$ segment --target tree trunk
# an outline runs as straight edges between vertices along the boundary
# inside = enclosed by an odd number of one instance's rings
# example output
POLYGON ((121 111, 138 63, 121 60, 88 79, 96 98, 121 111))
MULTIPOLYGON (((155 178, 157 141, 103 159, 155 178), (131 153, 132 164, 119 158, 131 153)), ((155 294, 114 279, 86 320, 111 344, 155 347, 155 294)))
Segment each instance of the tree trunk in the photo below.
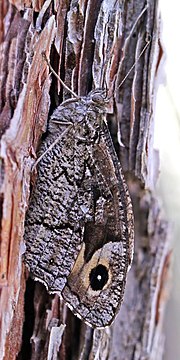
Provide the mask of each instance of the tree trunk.
POLYGON ((145 5, 143 0, 85 0, 34 1, 28 0, 0 0, 0 44, 1 48, 0 75, 1 190, 0 194, 1 208, 1 270, 0 277, 1 287, 0 310, 1 337, 0 342, 0 359, 70 359, 142 359, 161 360, 163 355, 164 339, 162 326, 165 302, 164 291, 169 259, 168 225, 163 219, 154 191, 154 186, 158 172, 158 156, 153 150, 154 104, 156 93, 157 72, 162 53, 159 40, 159 25, 158 2, 154 0, 145 5), (43 285, 31 279, 22 261, 24 221, 30 193, 30 177, 32 186, 35 179, 31 177, 31 168, 36 158, 36 152, 46 128, 48 117, 61 101, 71 96, 60 85, 54 76, 49 75, 49 70, 41 52, 45 52, 55 70, 70 88, 80 95, 85 95, 93 88, 107 88, 109 96, 114 94, 109 103, 108 125, 129 186, 132 199, 135 219, 135 253, 132 267, 128 275, 124 301, 116 320, 111 327, 100 330, 94 330, 74 316, 58 296, 49 295, 43 285))

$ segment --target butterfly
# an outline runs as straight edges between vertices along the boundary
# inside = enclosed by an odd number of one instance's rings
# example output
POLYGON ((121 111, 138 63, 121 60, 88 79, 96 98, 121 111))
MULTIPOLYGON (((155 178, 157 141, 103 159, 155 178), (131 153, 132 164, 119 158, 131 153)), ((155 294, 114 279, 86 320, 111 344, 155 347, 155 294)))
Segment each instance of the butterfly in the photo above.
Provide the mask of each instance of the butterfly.
POLYGON ((42 143, 38 154, 40 160, 37 165, 37 180, 33 189, 28 210, 26 216, 24 237, 26 245, 24 260, 34 279, 42 282, 50 293, 57 293, 63 298, 73 313, 89 325, 95 328, 102 328, 110 325, 114 319, 122 303, 128 270, 132 260, 134 232, 132 205, 122 170, 113 145, 106 121, 106 112, 108 100, 105 91, 98 89, 94 89, 87 96, 79 98, 72 98, 63 102, 54 112, 50 118, 46 136, 42 143))

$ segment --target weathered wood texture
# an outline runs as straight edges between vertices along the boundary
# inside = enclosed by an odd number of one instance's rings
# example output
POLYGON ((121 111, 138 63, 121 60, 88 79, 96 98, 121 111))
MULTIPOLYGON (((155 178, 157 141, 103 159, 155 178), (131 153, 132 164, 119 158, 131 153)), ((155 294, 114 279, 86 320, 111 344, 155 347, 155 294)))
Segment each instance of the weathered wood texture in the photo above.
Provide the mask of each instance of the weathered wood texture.
POLYGON ((156 94, 156 77, 161 54, 159 39, 159 25, 158 2, 154 0, 146 3, 142 0, 82 0, 36 1, 0 0, 0 80, 1 188, 0 192, 1 214, 1 264, 0 281, 1 285, 0 312, 1 335, 0 340, 0 359, 121 359, 144 359, 158 360, 162 359, 164 340, 162 326, 165 302, 164 289, 169 257, 168 226, 162 218, 160 209, 153 192, 157 174, 157 160, 153 151, 154 102, 156 94), (115 146, 128 180, 134 207, 136 231, 135 253, 133 265, 128 277, 125 299, 119 314, 112 327, 104 330, 93 330, 76 319, 57 296, 49 296, 42 285, 30 279, 26 282, 28 275, 22 263, 24 218, 30 191, 31 166, 36 158, 36 151, 46 127, 48 116, 59 103, 70 95, 60 87, 55 78, 51 76, 42 55, 43 50, 50 59, 51 63, 56 71, 75 92, 84 95, 93 87, 106 87, 114 97, 110 100, 108 120, 115 146), (134 67, 123 84, 119 85, 134 63, 134 67), (138 60, 139 55, 150 38, 150 44, 138 60), (66 324, 65 331, 61 324, 66 324))

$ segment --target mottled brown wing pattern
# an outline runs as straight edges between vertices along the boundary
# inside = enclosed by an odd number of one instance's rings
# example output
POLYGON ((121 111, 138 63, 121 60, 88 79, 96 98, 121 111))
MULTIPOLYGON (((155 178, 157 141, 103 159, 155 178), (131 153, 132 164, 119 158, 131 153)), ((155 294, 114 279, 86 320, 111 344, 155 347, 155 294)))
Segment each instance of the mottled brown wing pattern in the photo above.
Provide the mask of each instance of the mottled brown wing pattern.
POLYGON ((38 172, 37 181, 33 191, 26 219, 25 230, 26 251, 25 256, 25 261, 33 276, 45 284, 49 291, 61 294, 72 311, 93 327, 104 327, 111 324, 122 302, 128 267, 132 256, 133 232, 133 218, 131 204, 126 184, 105 121, 105 110, 106 100, 102 91, 96 90, 78 101, 74 99, 64 102, 54 112, 50 120, 47 136, 43 142, 40 151, 44 155, 38 165, 38 172), (60 135, 60 139, 49 151, 45 152, 60 135))

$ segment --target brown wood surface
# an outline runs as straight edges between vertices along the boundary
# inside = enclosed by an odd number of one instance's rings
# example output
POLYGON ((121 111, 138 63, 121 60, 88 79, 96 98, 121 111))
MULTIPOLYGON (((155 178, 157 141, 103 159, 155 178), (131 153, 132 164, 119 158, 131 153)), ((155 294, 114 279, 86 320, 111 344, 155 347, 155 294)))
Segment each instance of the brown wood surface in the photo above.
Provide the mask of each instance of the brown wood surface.
POLYGON ((154 187, 158 172, 158 162, 157 155, 153 150, 154 108, 156 95, 158 67, 163 52, 159 42, 159 24, 158 1, 147 2, 134 0, 65 0, 47 1, 0 0, 0 93, 1 179, 0 202, 1 207, 0 280, 1 289, 0 298, 0 359, 49 359, 80 359, 159 360, 163 358, 164 338, 162 325, 166 300, 166 285, 170 253, 169 246, 168 225, 163 219, 154 191, 154 187), (42 135, 45 131, 49 115, 62 100, 70 96, 51 74, 41 54, 44 50, 55 70, 70 88, 80 95, 85 95, 94 87, 108 88, 109 94, 114 94, 109 103, 108 122, 118 155, 127 178, 133 202, 135 221, 135 253, 132 268, 129 272, 124 302, 117 318, 112 327, 102 330, 93 330, 73 316, 58 296, 49 295, 43 285, 30 279, 22 261, 24 220, 30 192, 30 179, 32 186, 31 168, 36 158, 36 152, 42 135), (123 84, 119 86, 134 63, 135 65, 123 84), (150 39, 147 49, 139 56, 150 39))

